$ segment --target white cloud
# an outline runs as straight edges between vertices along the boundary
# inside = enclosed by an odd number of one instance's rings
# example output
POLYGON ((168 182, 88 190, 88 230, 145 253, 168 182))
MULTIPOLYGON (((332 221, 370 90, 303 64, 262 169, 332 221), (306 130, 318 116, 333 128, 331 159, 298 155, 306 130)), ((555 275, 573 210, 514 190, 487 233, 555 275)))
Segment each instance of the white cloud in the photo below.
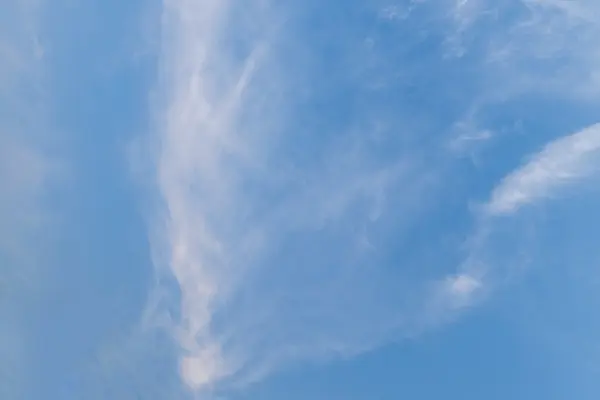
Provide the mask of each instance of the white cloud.
POLYGON ((466 257, 458 269, 459 273, 450 276, 440 282, 439 294, 450 305, 454 304, 459 308, 472 304, 491 292, 517 279, 523 278, 523 274, 535 260, 535 251, 538 241, 535 221, 528 218, 530 214, 518 212, 548 203, 553 200, 567 199, 585 191, 586 185, 599 173, 598 154, 600 150, 600 126, 595 124, 579 131, 559 138, 546 145, 541 151, 531 156, 527 162, 508 174, 493 188, 489 200, 479 207, 475 207, 475 225, 465 245, 466 257))
MULTIPOLYGON (((574 133, 558 138, 544 146, 542 150, 531 156, 526 163, 505 176, 493 189, 489 200, 477 208, 476 223, 467 245, 467 257, 459 269, 464 275, 485 277, 487 290, 502 285, 516 276, 521 278, 526 266, 534 262, 538 240, 536 232, 536 224, 527 217, 531 214, 518 212, 545 204, 569 204, 571 199, 583 193, 594 194, 586 189, 593 186, 600 170, 598 159, 600 148, 600 125, 594 124, 574 133)), ((455 288, 477 289, 468 285, 469 281, 462 282, 455 288)), ((561 247, 558 243, 554 252, 559 252, 561 247)), ((460 282, 453 279, 448 281, 453 283, 460 282)))
POLYGON ((490 284, 484 280, 484 269, 480 268, 476 270, 469 268, 468 263, 464 263, 461 267, 462 271, 447 276, 434 282, 428 293, 424 309, 422 310, 423 318, 426 323, 421 328, 427 328, 439 326, 454 320, 463 312, 470 307, 479 304, 490 289, 490 284))
POLYGON ((545 198, 555 195, 567 185, 579 182, 597 171, 600 166, 597 161, 600 150, 600 125, 596 124, 573 134, 560 138, 549 144, 526 164, 506 177, 498 187, 493 191, 491 200, 487 206, 488 213, 492 215, 509 214, 517 210, 524 205, 537 202, 545 198))
MULTIPOLYGON (((168 269, 179 283, 181 318, 170 327, 182 349, 180 370, 184 381, 195 390, 204 391, 223 381, 233 384, 257 378, 277 364, 291 358, 327 357, 336 353, 351 354, 373 345, 394 330, 390 327, 400 323, 395 307, 377 310, 379 303, 408 283, 386 284, 386 269, 369 265, 364 253, 377 250, 377 241, 371 239, 369 224, 382 231, 392 228, 381 214, 410 225, 421 207, 414 197, 403 198, 406 192, 427 193, 431 190, 421 168, 406 155, 403 161, 382 162, 363 147, 372 143, 360 135, 348 135, 341 140, 305 139, 313 152, 322 154, 312 162, 292 161, 297 128, 282 119, 288 105, 278 93, 291 82, 282 81, 281 56, 272 50, 279 39, 256 23, 243 27, 232 5, 222 2, 195 2, 175 1, 165 4, 162 61, 164 108, 156 139, 161 153, 156 164, 158 187, 165 209, 158 216, 161 241, 156 242, 158 274, 168 269), (392 210, 396 207, 415 211, 413 216, 392 210), (363 323, 364 318, 373 318, 373 324, 363 323)), ((257 4, 247 8, 260 19, 269 12, 257 4)), ((394 297, 408 297, 412 288, 400 294, 394 297)))
POLYGON ((467 275, 458 275, 447 280, 448 286, 448 291, 454 295, 458 297, 467 297, 471 295, 481 284, 479 280, 471 276, 467 275))
MULTIPOLYGON (((235 2, 171 0, 165 3, 161 52, 160 107, 155 135, 157 191, 162 207, 156 214, 151 235, 159 277, 172 275, 179 287, 171 290, 162 280, 157 293, 179 298, 179 317, 161 318, 181 346, 180 373, 187 386, 201 393, 226 385, 236 386, 263 376, 288 359, 349 356, 444 321, 480 298, 491 280, 477 258, 487 249, 490 217, 511 211, 554 194, 564 183, 589 174, 594 153, 600 141, 597 126, 552 143, 520 170, 508 176, 495 190, 474 235, 482 237, 462 265, 452 250, 437 251, 437 237, 411 242, 427 226, 437 227, 435 213, 449 197, 445 180, 454 172, 450 160, 439 161, 437 151, 425 148, 407 121, 381 120, 371 109, 346 112, 341 128, 316 123, 299 111, 309 97, 341 76, 311 77, 317 73, 284 68, 297 50, 275 26, 272 11, 264 2, 248 3, 242 11, 235 2), (365 135, 364 126, 393 126, 389 133, 365 135)), ((549 39, 543 33, 553 19, 538 20, 536 13, 514 22, 508 34, 489 32, 489 47, 476 56, 477 85, 464 110, 481 110, 513 95, 542 89, 553 74, 530 75, 527 62, 550 55, 521 53, 526 47, 549 39), (493 53, 502 57, 491 62, 493 53)), ((494 8, 481 1, 464 3, 455 10, 461 26, 455 37, 466 50, 470 50, 468 36, 478 34, 477 18, 493 18, 494 8)), ((455 146, 496 138, 496 133, 479 126, 476 115, 469 115, 472 132, 460 135, 455 146)), ((590 73, 592 59, 579 48, 566 53, 590 73)), ((587 85, 587 78, 570 73, 555 88, 587 85)), ((390 7, 382 15, 394 21, 400 15, 390 7)), ((552 37, 569 38, 570 31, 553 31, 552 37)), ((338 112, 335 102, 326 96, 331 111, 338 112)), ((412 2, 411 10, 423 6, 426 2, 412 2)), ((564 45, 551 54, 564 54, 564 45)), ((317 68, 306 59, 306 69, 317 68)))

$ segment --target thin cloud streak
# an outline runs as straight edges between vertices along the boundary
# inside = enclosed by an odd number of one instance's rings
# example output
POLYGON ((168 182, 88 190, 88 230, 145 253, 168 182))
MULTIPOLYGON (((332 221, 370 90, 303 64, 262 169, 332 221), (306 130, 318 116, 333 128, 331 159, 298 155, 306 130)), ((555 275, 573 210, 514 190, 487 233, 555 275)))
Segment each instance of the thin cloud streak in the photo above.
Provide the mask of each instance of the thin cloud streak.
POLYGON ((573 134, 560 138, 549 144, 526 164, 506 177, 494 190, 490 201, 486 208, 487 212, 491 215, 511 214, 524 205, 531 204, 552 196, 569 184, 577 183, 598 171, 598 154, 600 150, 600 125, 596 124, 573 134))
POLYGON ((529 161, 504 177, 493 189, 489 200, 477 209, 477 222, 467 244, 467 256, 459 269, 461 273, 446 280, 444 293, 454 293, 453 299, 463 306, 472 305, 519 277, 534 261, 533 249, 539 240, 529 232, 534 227, 529 224, 526 211, 549 202, 574 196, 590 182, 600 171, 598 160, 600 149, 600 124, 594 124, 574 133, 559 138, 545 145, 542 150, 530 157, 529 161))

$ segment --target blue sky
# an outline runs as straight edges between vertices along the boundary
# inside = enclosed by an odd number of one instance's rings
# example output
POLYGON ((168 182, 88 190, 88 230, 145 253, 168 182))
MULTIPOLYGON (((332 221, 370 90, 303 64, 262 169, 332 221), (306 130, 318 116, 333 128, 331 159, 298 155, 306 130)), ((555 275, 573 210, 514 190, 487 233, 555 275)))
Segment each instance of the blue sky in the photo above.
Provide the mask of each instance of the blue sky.
POLYGON ((424 0, 242 1, 194 0, 135 1, 3 0, 0 6, 0 370, 0 397, 8 399, 357 400, 376 399, 596 399, 600 394, 600 374, 599 265, 600 91, 600 5, 591 0, 424 0))

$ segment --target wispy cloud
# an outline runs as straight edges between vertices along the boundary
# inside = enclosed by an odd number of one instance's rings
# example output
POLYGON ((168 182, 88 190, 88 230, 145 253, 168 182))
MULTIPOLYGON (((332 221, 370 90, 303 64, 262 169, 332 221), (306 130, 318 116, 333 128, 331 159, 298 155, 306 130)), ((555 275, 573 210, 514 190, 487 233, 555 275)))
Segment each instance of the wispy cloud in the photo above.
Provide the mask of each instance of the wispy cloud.
POLYGON ((600 125, 593 125, 579 132, 561 138, 549 144, 526 164, 506 177, 494 190, 486 211, 492 215, 509 214, 517 210, 522 206, 537 202, 553 195, 559 195, 558 191, 570 184, 576 183, 599 171, 598 154, 600 150, 600 125))
MULTIPOLYGON (((367 83, 353 81, 361 68, 353 65, 351 74, 336 70, 336 75, 308 56, 300 67, 291 65, 303 47, 300 40, 276 22, 283 20, 266 2, 245 3, 243 12, 235 2, 172 0, 164 4, 158 115, 154 140, 157 193, 161 206, 155 213, 151 235, 159 285, 157 289, 159 323, 170 331, 181 348, 180 371, 185 384, 199 393, 242 384, 261 377, 286 360, 349 356, 438 323, 476 302, 486 290, 489 278, 486 267, 480 265, 477 252, 484 249, 491 218, 552 195, 565 183, 587 175, 600 142, 597 126, 554 142, 497 186, 474 233, 483 244, 461 263, 456 250, 443 247, 437 216, 450 190, 444 180, 454 172, 452 160, 440 159, 440 149, 418 135, 432 133, 410 117, 392 117, 363 103, 347 105, 334 91, 350 87, 382 108, 382 100, 364 89, 367 83), (170 276, 177 282, 176 288, 169 285, 170 276), (413 237, 425 236, 416 246, 413 237)), ((459 142, 489 140, 495 133, 477 125, 478 112, 527 91, 542 91, 552 73, 530 74, 530 66, 545 60, 566 56, 580 61, 588 75, 580 79, 573 69, 555 88, 567 97, 573 95, 568 82, 582 88, 591 81, 591 59, 583 50, 556 49, 556 53, 530 54, 516 39, 527 40, 528 46, 548 39, 542 33, 554 19, 541 16, 539 7, 551 7, 563 18, 576 18, 575 10, 563 10, 559 4, 516 2, 518 19, 501 20, 513 14, 498 4, 464 1, 443 10, 455 12, 447 22, 455 35, 443 44, 457 49, 434 60, 449 67, 426 70, 447 77, 449 91, 460 91, 461 85, 453 86, 452 57, 461 58, 477 75, 453 119, 433 107, 451 131, 468 114, 473 134, 459 133, 459 142), (475 37, 487 20, 510 24, 508 37, 501 31, 487 31, 486 42, 479 43, 475 37), (498 79, 507 79, 506 85, 498 85, 498 79)), ((412 2, 403 15, 393 7, 374 11, 373 18, 397 24, 428 2, 412 2)), ((438 93, 419 93, 397 101, 407 108, 445 96, 438 93)), ((414 69, 415 80, 428 78, 422 70, 414 69)), ((571 32, 552 31, 565 41, 571 32)), ((588 32, 596 28, 577 21, 588 32)), ((389 79, 390 85, 401 85, 398 79, 389 79)))
MULTIPOLYGON (((385 284, 386 269, 372 266, 364 252, 377 251, 378 245, 370 229, 392 229, 381 215, 395 205, 419 210, 414 199, 401 200, 401 188, 426 194, 428 181, 423 179, 423 167, 409 159, 382 162, 363 146, 374 146, 373 138, 348 134, 341 139, 331 139, 333 132, 323 132, 324 137, 307 135, 281 117, 299 96, 289 92, 286 104, 278 93, 291 82, 283 79, 282 56, 274 50, 281 38, 252 21, 240 20, 231 4, 220 2, 198 2, 193 4, 181 1, 166 4, 164 17, 163 72, 165 107, 157 141, 160 152, 157 164, 158 189, 165 204, 158 230, 164 231, 163 242, 154 243, 159 250, 156 267, 170 271, 180 285, 180 317, 170 326, 182 349, 181 376, 191 388, 203 391, 222 381, 240 382, 256 379, 278 363, 291 358, 315 358, 337 353, 350 354, 377 343, 401 320, 383 299, 400 287, 385 284), (295 143, 320 156, 315 157, 295 152, 295 143), (364 318, 382 312, 371 324, 364 324, 364 318), (374 279, 361 281, 371 273, 374 279)), ((248 9, 260 20, 270 11, 257 3, 248 9)), ((397 213, 393 218, 411 220, 397 213)))
POLYGON ((487 201, 474 208, 476 223, 466 244, 467 257, 459 266, 460 275, 452 276, 445 281, 445 292, 455 294, 457 298, 470 299, 471 294, 476 293, 482 288, 484 281, 492 287, 504 280, 503 275, 510 275, 519 268, 520 264, 531 262, 530 256, 524 248, 531 244, 527 238, 528 227, 522 225, 519 211, 540 206, 554 200, 567 199, 586 186, 599 173, 598 154, 600 150, 600 128, 597 123, 574 133, 568 134, 548 143, 538 152, 528 157, 527 161, 508 174, 495 185, 487 201))
POLYGON ((166 219, 163 226, 167 233, 167 253, 159 255, 180 284, 182 324, 174 332, 187 355, 182 357, 181 367, 183 377, 190 386, 197 388, 210 384, 229 373, 230 366, 223 358, 219 344, 210 334, 214 306, 228 289, 231 272, 226 264, 227 252, 235 249, 224 248, 236 243, 224 243, 219 230, 227 228, 236 211, 235 175, 243 165, 238 165, 240 152, 245 150, 244 137, 236 130, 237 118, 242 98, 256 62, 257 53, 249 55, 240 69, 220 48, 226 36, 225 26, 230 4, 225 2, 213 1, 190 2, 176 1, 165 4, 164 19, 163 67, 165 83, 166 109, 159 139, 160 157, 157 167, 159 189, 164 199, 166 219))

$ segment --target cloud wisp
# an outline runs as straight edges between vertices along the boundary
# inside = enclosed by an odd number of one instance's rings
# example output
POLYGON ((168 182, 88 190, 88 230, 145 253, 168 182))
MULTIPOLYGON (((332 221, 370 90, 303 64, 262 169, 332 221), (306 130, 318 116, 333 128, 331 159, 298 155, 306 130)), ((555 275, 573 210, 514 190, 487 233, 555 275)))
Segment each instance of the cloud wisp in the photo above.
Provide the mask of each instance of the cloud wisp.
POLYGON ((493 216, 513 213, 521 207, 558 194, 557 191, 564 190, 565 186, 577 183, 598 171, 598 154, 600 150, 600 125, 596 124, 573 134, 560 138, 549 144, 526 164, 508 176, 494 189, 491 200, 487 206, 487 213, 493 216))
MULTIPOLYGON (((159 276, 173 276, 179 284, 180 310, 167 323, 182 348, 181 375, 190 387, 201 392, 222 381, 237 384, 259 378, 276 364, 295 358, 305 359, 354 354, 384 340, 398 325, 413 326, 418 313, 409 310, 408 303, 418 303, 426 284, 415 277, 425 272, 414 270, 405 277, 386 260, 378 267, 372 258, 389 257, 389 250, 381 251, 381 246, 395 234, 403 235, 415 219, 402 213, 407 210, 420 211, 414 197, 403 198, 405 191, 427 195, 432 189, 423 164, 407 154, 395 160, 376 157, 386 148, 370 135, 366 138, 352 133, 349 125, 343 137, 324 129, 322 137, 309 135, 282 118, 299 95, 289 92, 283 98, 280 91, 291 83, 283 79, 282 61, 274 30, 258 29, 256 23, 237 16, 233 3, 205 1, 196 3, 175 1, 165 4, 162 89, 166 100, 156 141, 158 150, 157 177, 163 208, 157 223, 156 260, 159 276), (399 274, 398 284, 387 278, 399 274), (298 153, 296 147, 305 147, 307 154, 298 153)), ((270 12, 267 7, 255 4, 248 11, 261 20, 270 12)), ((474 284, 459 278, 456 286, 462 294, 474 284)))
POLYGON ((579 131, 556 139, 545 146, 525 163, 504 177, 492 190, 489 200, 477 208, 477 222, 469 242, 467 259, 461 264, 460 270, 469 277, 478 275, 479 279, 473 283, 468 279, 462 279, 462 274, 447 283, 452 290, 479 288, 484 281, 489 287, 498 284, 521 266, 532 262, 534 244, 538 240, 534 237, 528 237, 527 231, 533 227, 524 223, 529 219, 523 217, 528 209, 551 203, 577 195, 591 181, 598 176, 598 153, 600 149, 600 130, 597 123, 579 131))
MULTIPOLYGON (((524 205, 549 197, 565 184, 590 174, 600 142, 597 125, 552 143, 527 164, 501 181, 473 228, 480 244, 461 262, 462 252, 447 243, 453 211, 466 209, 472 193, 450 194, 454 159, 440 154, 440 130, 460 126, 461 116, 471 115, 476 126, 477 111, 513 95, 542 88, 522 65, 544 57, 524 55, 514 42, 519 36, 534 42, 550 18, 529 26, 523 22, 551 3, 516 2, 520 10, 535 10, 514 24, 509 37, 493 32, 486 37, 492 44, 484 49, 474 38, 482 27, 476 21, 494 14, 480 1, 475 8, 443 8, 455 12, 447 26, 460 22, 451 41, 433 27, 418 43, 387 59, 377 32, 341 29, 294 36, 294 29, 302 31, 302 17, 286 20, 267 2, 169 0, 164 2, 156 126, 152 139, 158 204, 153 220, 152 243, 158 281, 154 322, 168 329, 180 347, 181 379, 195 392, 202 394, 240 385, 262 377, 286 361, 350 356, 448 320, 487 291, 488 269, 478 253, 485 251, 494 217, 512 213, 524 205), (349 56, 348 41, 328 48, 319 38, 319 33, 360 39, 349 56), (465 99, 452 96, 463 87, 453 82, 464 69, 476 72, 475 83, 465 81, 465 99), (417 66, 409 54, 416 49, 425 52, 437 48, 425 66, 417 66), (435 76, 442 82, 444 93, 427 92, 419 87, 435 76), (492 78, 514 78, 507 91, 491 87, 492 78), (371 55, 360 65, 356 51, 371 55), (464 199, 463 205, 448 205, 455 196, 464 199), (427 35, 439 38, 438 47, 432 46, 427 35), (404 66, 401 71, 388 72, 391 64, 404 66), (429 122, 434 116, 443 120, 441 127, 429 122)), ((429 3, 413 1, 406 12, 372 10, 374 20, 412 31, 401 25, 429 3)), ((567 57, 591 61, 580 52, 570 52, 567 57)), ((556 8, 566 18, 575 18, 573 11, 556 8)), ((487 141, 494 133, 484 135, 464 138, 487 141)), ((336 9, 343 19, 354 17, 336 9)), ((559 49, 548 58, 565 55, 559 49)), ((570 32, 554 33, 565 38, 570 32)))

